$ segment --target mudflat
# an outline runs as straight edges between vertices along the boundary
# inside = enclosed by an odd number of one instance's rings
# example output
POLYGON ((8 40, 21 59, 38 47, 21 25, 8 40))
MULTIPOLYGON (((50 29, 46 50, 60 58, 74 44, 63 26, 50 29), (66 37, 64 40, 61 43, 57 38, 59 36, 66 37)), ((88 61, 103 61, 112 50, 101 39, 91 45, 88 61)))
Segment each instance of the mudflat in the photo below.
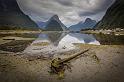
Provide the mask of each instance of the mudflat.
MULTIPOLYGON (((84 50, 90 48, 90 50, 86 53, 81 55, 83 56, 71 61, 70 62, 72 66, 72 68, 71 66, 72 72, 70 72, 66 70, 64 79, 60 80, 57 77, 57 75, 50 75, 48 71, 49 71, 50 63, 52 59, 47 58, 45 59, 41 57, 30 60, 30 57, 27 58, 22 55, 24 54, 18 53, 9 53, 1 51, 0 52, 0 81, 3 82, 50 82, 73 82, 123 82, 124 80, 123 75, 124 77, 124 45, 92 45, 76 43, 74 45, 79 48, 79 50, 84 50)), ((61 58, 65 58, 70 57, 73 53, 79 51, 77 50, 73 51, 69 51, 64 53, 59 54, 59 53, 54 56, 53 58, 59 57, 61 58), (62 55, 63 54, 65 55, 62 55)))

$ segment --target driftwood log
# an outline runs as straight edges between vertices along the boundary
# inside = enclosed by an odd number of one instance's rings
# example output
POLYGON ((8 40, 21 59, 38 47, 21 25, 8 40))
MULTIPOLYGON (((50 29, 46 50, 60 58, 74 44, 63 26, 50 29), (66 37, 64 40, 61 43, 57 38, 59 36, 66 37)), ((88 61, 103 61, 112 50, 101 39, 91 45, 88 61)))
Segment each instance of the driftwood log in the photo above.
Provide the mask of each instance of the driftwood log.
POLYGON ((85 50, 84 50, 76 53, 72 56, 68 58, 63 59, 58 63, 61 64, 67 62, 75 58, 80 55, 85 53, 89 51, 89 49, 85 50))

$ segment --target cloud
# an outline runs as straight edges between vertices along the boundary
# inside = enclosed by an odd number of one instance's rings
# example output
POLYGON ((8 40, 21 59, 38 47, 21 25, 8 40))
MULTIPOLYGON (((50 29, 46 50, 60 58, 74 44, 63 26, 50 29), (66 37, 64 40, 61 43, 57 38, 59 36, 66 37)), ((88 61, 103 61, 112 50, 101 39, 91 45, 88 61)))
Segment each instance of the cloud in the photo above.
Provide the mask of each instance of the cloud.
POLYGON ((86 16, 95 15, 102 12, 105 12, 108 8, 113 2, 115 0, 88 0, 87 4, 88 3, 91 5, 89 8, 87 6, 86 9, 87 10, 83 10, 79 12, 79 15, 82 16, 86 16), (92 7, 91 9, 90 7, 92 7))
POLYGON ((28 15, 34 20, 37 21, 46 21, 52 16, 55 14, 57 14, 60 18, 60 19, 64 24, 69 25, 75 24, 80 21, 84 20, 88 17, 93 18, 98 20, 99 19, 101 18, 99 16, 105 15, 104 14, 108 7, 112 4, 114 0, 17 0, 20 7, 23 12, 28 15))
POLYGON ((72 4, 71 0, 66 1, 68 0, 54 0, 57 1, 59 4, 67 6, 73 6, 73 2, 72 4))

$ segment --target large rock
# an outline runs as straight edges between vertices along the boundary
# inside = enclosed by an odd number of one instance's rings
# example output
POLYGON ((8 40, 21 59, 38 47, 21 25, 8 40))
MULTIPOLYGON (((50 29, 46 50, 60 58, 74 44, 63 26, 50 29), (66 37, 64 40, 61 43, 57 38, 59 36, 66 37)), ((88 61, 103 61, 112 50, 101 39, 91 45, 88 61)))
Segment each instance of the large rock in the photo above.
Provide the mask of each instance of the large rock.
POLYGON ((82 22, 82 21, 77 24, 70 26, 69 29, 71 31, 79 31, 83 29, 92 28, 95 26, 96 22, 96 21, 89 18, 88 18, 84 21, 86 22, 82 22))
POLYGON ((49 19, 47 23, 46 22, 45 30, 50 31, 66 31, 67 29, 67 27, 60 21, 58 16, 56 15, 55 15, 49 19))
POLYGON ((109 8, 108 9, 105 15, 101 21, 94 27, 97 29, 109 29, 120 28, 124 28, 124 0, 116 0, 113 5, 109 8))
POLYGON ((16 26, 23 27, 29 27, 35 29, 37 28, 35 27, 38 27, 36 23, 29 18, 29 16, 25 15, 20 9, 18 5, 16 0, 0 0, 0 24, 1 26, 4 25, 16 26))

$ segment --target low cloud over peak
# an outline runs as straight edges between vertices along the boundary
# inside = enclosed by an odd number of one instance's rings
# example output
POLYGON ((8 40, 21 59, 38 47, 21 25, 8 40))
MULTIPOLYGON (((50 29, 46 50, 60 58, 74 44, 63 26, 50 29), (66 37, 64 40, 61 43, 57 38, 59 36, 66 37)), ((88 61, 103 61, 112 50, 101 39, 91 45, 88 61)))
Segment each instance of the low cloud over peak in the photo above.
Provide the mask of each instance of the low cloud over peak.
POLYGON ((33 20, 38 21, 46 21, 52 16, 55 14, 57 14, 60 18, 60 19, 65 25, 69 25, 76 24, 76 23, 85 19, 88 17, 92 18, 96 20, 100 20, 109 6, 115 1, 113 0, 17 0, 20 7, 24 13, 30 16, 33 20), (98 14, 98 18, 97 16, 98 14))

